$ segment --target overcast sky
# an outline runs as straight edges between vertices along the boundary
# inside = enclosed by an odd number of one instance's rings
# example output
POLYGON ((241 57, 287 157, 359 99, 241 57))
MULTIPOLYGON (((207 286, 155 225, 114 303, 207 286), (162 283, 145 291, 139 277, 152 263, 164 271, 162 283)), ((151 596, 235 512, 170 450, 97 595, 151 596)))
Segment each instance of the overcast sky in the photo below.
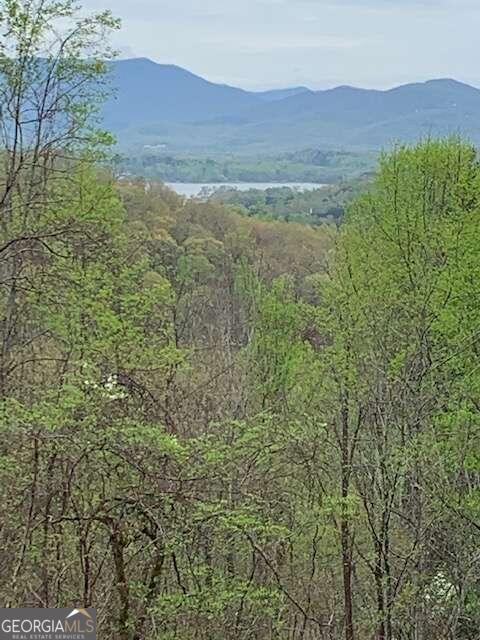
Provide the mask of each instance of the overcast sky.
POLYGON ((323 88, 341 84, 383 88, 407 82, 442 77, 451 77, 480 86, 480 0, 84 0, 87 8, 110 8, 123 22, 123 28, 114 41, 124 57, 148 57, 158 62, 177 64, 213 81, 255 89, 304 84, 314 88, 323 88))

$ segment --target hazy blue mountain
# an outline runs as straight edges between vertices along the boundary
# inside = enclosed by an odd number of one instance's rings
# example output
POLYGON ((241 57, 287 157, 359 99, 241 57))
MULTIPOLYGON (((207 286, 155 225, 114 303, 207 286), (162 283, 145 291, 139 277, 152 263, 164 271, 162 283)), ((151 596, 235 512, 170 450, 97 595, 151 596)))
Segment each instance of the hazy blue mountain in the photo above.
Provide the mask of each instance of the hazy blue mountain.
POLYGON ((132 125, 141 125, 151 122, 164 120, 172 122, 199 121, 237 112, 263 103, 282 99, 309 90, 303 87, 260 92, 250 92, 229 86, 212 83, 178 66, 158 64, 146 58, 113 61, 111 78, 116 95, 107 102, 104 111, 105 120, 107 125, 117 130, 132 125))
POLYGON ((148 122, 164 120, 178 122, 199 120, 240 110, 261 103, 261 98, 244 90, 212 83, 178 66, 158 64, 144 58, 117 61, 112 63, 112 83, 117 95, 111 98, 106 105, 104 110, 106 123, 116 129, 134 124, 140 126, 148 122))
POLYGON ((177 66, 157 64, 147 59, 131 59, 113 63, 113 83, 117 90, 117 96, 109 101, 105 109, 105 124, 115 132, 121 144, 136 147, 160 145, 173 151, 228 151, 252 153, 313 147, 323 148, 377 148, 395 141, 410 141, 426 135, 464 134, 480 144, 480 90, 452 79, 442 79, 405 85, 384 91, 342 86, 333 89, 315 92, 303 87, 263 92, 252 92, 207 81, 177 66))
POLYGON ((294 116, 307 118, 320 115, 329 121, 339 122, 347 127, 359 125, 364 125, 423 112, 432 115, 432 125, 439 112, 466 113, 480 108, 480 91, 468 85, 449 79, 404 85, 387 91, 369 90, 346 86, 342 86, 329 90, 303 93, 288 97, 273 104, 256 105, 242 112, 244 122, 257 122, 274 119, 290 121, 294 116))

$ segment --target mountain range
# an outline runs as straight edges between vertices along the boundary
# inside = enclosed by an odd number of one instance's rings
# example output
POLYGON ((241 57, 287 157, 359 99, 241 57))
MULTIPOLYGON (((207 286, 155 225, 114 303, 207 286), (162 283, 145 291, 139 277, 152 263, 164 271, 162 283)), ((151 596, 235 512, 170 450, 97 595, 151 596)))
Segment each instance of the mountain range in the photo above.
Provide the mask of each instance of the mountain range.
POLYGON ((439 79, 404 85, 385 91, 342 86, 327 90, 313 91, 303 86, 262 92, 253 92, 230 86, 212 83, 178 66, 158 64, 145 58, 113 61, 111 77, 114 94, 106 103, 103 113, 104 124, 117 135, 120 145, 126 147, 158 147, 176 151, 224 151, 242 153, 289 150, 311 147, 358 149, 377 149, 398 141, 410 141, 429 135, 462 134, 480 144, 480 89, 451 79, 439 79))

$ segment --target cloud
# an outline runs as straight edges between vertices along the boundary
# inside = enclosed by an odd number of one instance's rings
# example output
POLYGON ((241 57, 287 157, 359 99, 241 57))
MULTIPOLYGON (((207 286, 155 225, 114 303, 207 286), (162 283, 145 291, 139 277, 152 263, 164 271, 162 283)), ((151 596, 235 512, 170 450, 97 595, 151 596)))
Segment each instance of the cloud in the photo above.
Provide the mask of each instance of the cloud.
POLYGON ((123 29, 115 38, 114 44, 122 49, 122 55, 147 56, 159 62, 175 63, 215 81, 259 87, 306 83, 316 87, 334 84, 352 84, 379 87, 391 86, 402 82, 447 76, 474 83, 480 77, 475 58, 471 53, 472 43, 477 42, 480 23, 480 0, 242 0, 103 0, 84 0, 87 7, 97 9, 110 5, 115 14, 123 19, 123 29))

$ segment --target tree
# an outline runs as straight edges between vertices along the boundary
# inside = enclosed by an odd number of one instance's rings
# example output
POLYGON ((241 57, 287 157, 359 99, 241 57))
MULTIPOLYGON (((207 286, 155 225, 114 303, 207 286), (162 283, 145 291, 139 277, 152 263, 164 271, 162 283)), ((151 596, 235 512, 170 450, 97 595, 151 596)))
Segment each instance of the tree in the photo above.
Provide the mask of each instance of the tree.
MULTIPOLYGON (((400 148, 383 159, 373 191, 356 202, 339 237, 333 281, 324 294, 329 311, 332 345, 330 360, 334 369, 337 416, 331 423, 345 425, 341 441, 342 499, 348 494, 357 504, 359 522, 363 522, 368 537, 350 534, 347 559, 349 570, 346 580, 347 639, 353 637, 350 620, 351 572, 358 561, 371 574, 375 588, 371 596, 376 608, 370 619, 378 640, 390 640, 394 637, 428 637, 432 633, 449 633, 428 607, 428 591, 441 574, 450 585, 454 582, 432 532, 440 530, 445 512, 435 508, 437 490, 431 491, 431 469, 417 452, 426 447, 438 449, 438 419, 466 402, 464 385, 474 372, 470 352, 476 329, 476 316, 465 312, 463 306, 468 285, 478 266, 478 254, 473 248, 478 232, 479 172, 474 149, 458 140, 429 141, 414 148, 400 148), (465 332, 465 344, 459 354, 451 330, 465 332), (350 481, 345 492, 345 477, 350 481)), ((431 468, 445 468, 446 460, 438 458, 431 468)), ((357 579, 368 580, 364 573, 356 568, 357 579)), ((458 481, 450 476, 449 482, 459 489, 458 481)), ((470 495, 474 487, 462 487, 470 495)))
POLYGON ((5 394, 6 378, 12 350, 30 342, 31 336, 21 334, 17 315, 22 312, 19 294, 26 271, 37 268, 39 255, 48 254, 55 239, 78 233, 75 223, 64 215, 56 215, 61 209, 68 210, 71 205, 70 190, 78 196, 72 177, 82 174, 75 167, 93 159, 93 152, 108 139, 94 125, 92 117, 103 96, 102 84, 106 70, 105 59, 112 54, 105 35, 119 24, 109 12, 83 17, 73 0, 4 0, 0 5, 0 25, 4 34, 0 49, 0 128, 3 168, 0 185, 0 218, 1 222, 0 265, 2 288, 3 323, 1 330, 2 356, 0 366, 1 385, 5 394))

